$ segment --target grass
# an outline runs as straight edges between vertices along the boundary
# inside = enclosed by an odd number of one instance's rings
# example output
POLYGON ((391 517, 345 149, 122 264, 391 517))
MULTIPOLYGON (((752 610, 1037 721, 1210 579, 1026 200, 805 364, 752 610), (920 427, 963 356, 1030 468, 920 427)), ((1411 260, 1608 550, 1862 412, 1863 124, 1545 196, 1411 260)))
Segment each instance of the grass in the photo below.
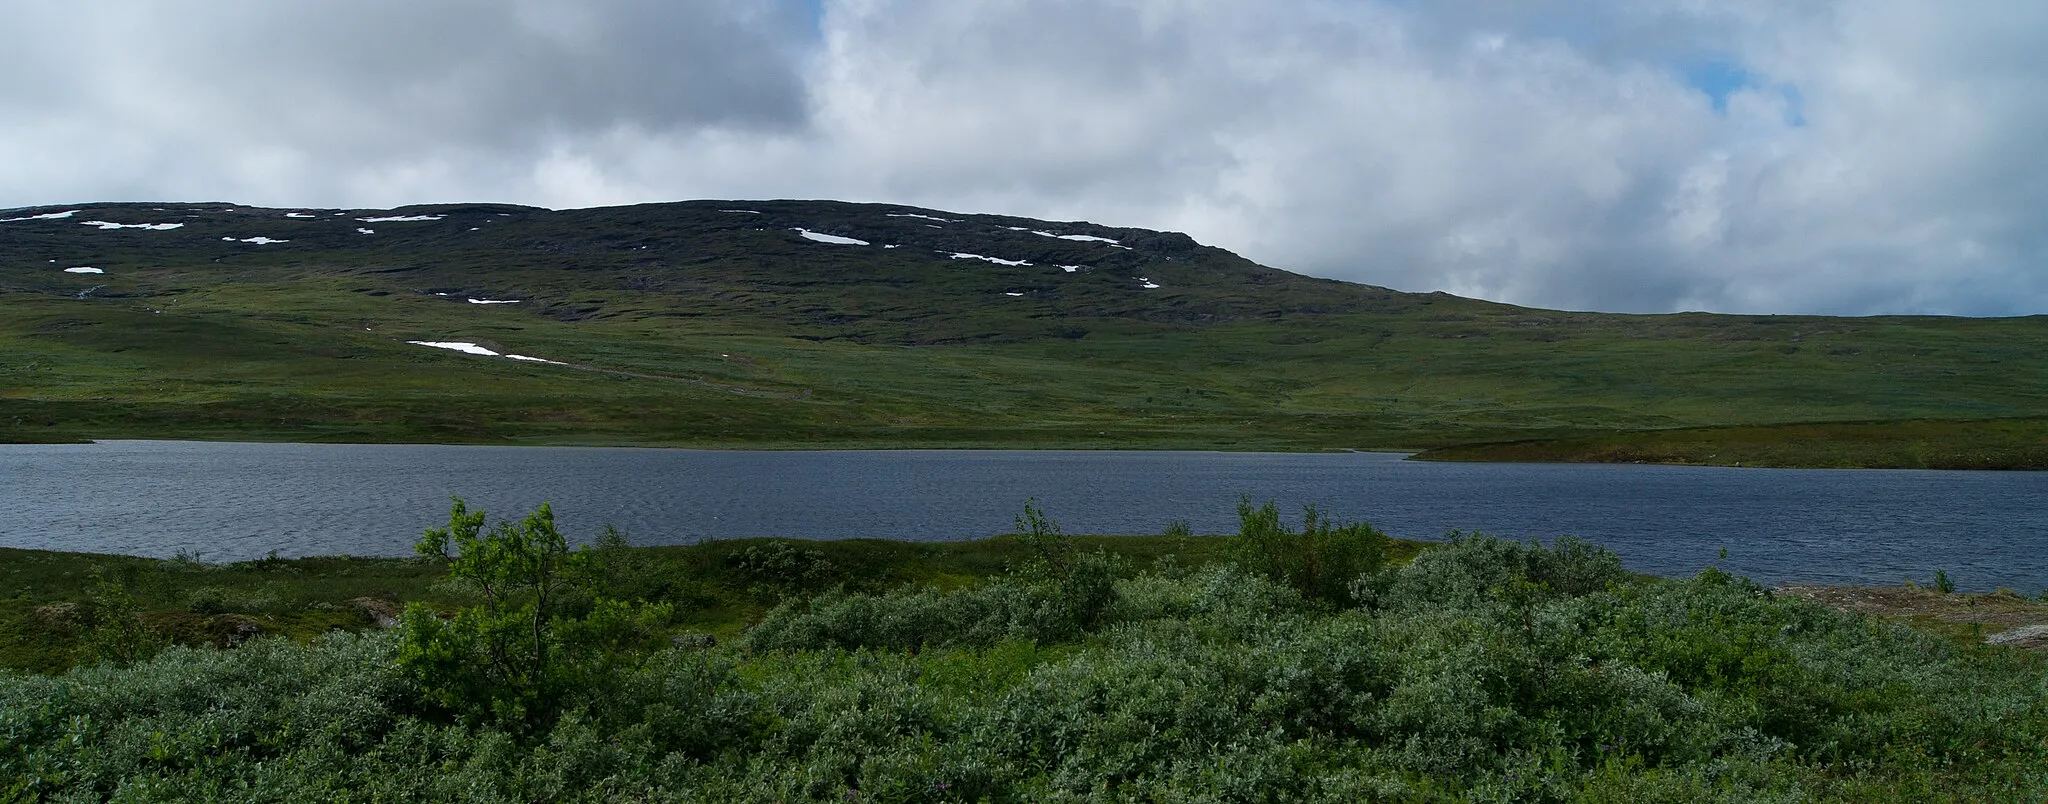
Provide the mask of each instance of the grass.
POLYGON ((2048 409, 2048 318, 1997 319, 1595 314, 1547 311, 1294 276, 1167 234, 979 215, 937 231, 873 205, 748 201, 762 216, 719 213, 730 201, 551 212, 495 207, 419 208, 448 217, 355 235, 353 216, 306 222, 263 210, 88 208, 97 218, 187 220, 174 232, 104 231, 55 222, 8 224, 0 264, 0 442, 133 438, 743 447, 1016 447, 1278 450, 1435 448, 1513 442, 1523 459, 1661 460, 1786 465, 1928 465, 2034 465, 2032 419, 2048 409), (464 340, 572 365, 526 364, 411 346, 405 340, 464 340), (1132 250, 1044 238, 1006 226, 1117 236, 1132 250), (795 238, 791 225, 903 248, 827 246, 795 238), (294 242, 265 248, 223 244, 219 237, 261 229, 294 242), (946 258, 945 250, 1030 259, 1028 268, 946 258), (48 259, 107 268, 96 277, 57 273, 48 259), (514 305, 470 305, 469 298, 522 298, 514 305))
POLYGON ((2048 419, 2028 418, 1972 421, 1920 420, 1674 429, 1507 443, 1461 445, 1428 450, 1415 457, 1426 460, 1469 461, 1558 461, 1798 467, 2032 470, 2048 468, 2048 419))

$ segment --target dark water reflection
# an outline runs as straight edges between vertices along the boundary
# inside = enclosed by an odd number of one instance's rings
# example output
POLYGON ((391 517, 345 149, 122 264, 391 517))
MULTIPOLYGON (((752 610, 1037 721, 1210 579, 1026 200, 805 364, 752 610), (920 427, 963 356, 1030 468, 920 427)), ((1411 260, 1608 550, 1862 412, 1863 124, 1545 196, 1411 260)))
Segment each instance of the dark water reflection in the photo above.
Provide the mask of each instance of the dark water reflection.
POLYGON ((609 522, 640 543, 679 543, 707 537, 960 539, 1006 532, 1025 499, 1035 497, 1069 532, 1156 533, 1174 519, 1188 519, 1199 533, 1233 530, 1237 496, 1276 500, 1288 511, 1311 502, 1343 518, 1366 520, 1396 536, 1435 539, 1454 529, 1547 540, 1566 533, 1586 537, 1619 551, 1634 570, 1688 575, 1729 551, 1722 567, 1768 582, 1787 580, 1892 584, 1945 569, 1968 590, 2008 586, 2030 594, 2048 586, 2048 474, 1846 470, 1773 470, 1615 465, 1453 464, 1406 462, 1384 454, 1271 454, 1174 452, 904 451, 772 452, 396 445, 315 445, 124 441, 85 445, 0 445, 0 546, 167 556, 188 550, 211 560, 240 560, 268 553, 404 555, 421 529, 444 523, 449 494, 509 517, 549 499, 568 533, 585 538, 609 522))

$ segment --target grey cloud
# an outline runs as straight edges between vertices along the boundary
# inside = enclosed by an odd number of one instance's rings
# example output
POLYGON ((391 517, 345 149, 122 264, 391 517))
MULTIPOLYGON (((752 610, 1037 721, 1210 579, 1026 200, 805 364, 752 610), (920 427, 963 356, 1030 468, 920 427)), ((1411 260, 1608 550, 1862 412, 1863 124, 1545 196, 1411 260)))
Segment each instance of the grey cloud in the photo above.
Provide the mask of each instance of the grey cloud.
POLYGON ((760 131, 801 129, 808 106, 798 58, 814 24, 797 3, 524 0, 359 0, 229 1, 198 4, 128 2, 45 4, 5 2, 0 42, 16 75, 0 93, 0 132, 30 147, 96 150, 104 172, 174 188, 192 180, 176 163, 205 161, 228 188, 278 198, 298 186, 306 196, 360 193, 381 174, 441 177, 469 188, 517 185, 538 153, 626 129, 665 133, 713 127, 760 131))
POLYGON ((226 198, 279 205, 499 199, 558 206, 714 197, 831 197, 1179 229, 1277 267, 1412 290, 1438 289, 1536 306, 1637 311, 2026 314, 2047 307, 2048 168, 2038 150, 2047 120, 2048 7, 2019 1, 1958 7, 1924 0, 1841 0, 1791 5, 1765 0, 1443 0, 1211 0, 827 0, 817 24, 798 3, 688 2, 241 2, 182 7, 131 0, 83 12, 62 5, 0 0, 0 36, 12 79, 0 91, 0 149, 50 157, 0 163, 0 206, 97 197, 226 198), (1728 62, 1751 79, 1717 104, 1684 74, 1704 61, 1728 62))

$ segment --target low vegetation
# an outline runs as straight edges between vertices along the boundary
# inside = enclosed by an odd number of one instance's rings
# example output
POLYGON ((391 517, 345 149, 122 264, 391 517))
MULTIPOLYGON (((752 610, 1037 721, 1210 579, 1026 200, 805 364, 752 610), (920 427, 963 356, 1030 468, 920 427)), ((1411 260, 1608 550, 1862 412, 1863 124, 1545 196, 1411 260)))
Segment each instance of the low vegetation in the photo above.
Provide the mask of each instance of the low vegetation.
POLYGON ((292 575, 300 561, 204 568, 44 554, 44 569, 98 564, 100 577, 9 574, 28 596, 83 589, 70 614, 82 665, 61 673, 0 671, 0 800, 1310 801, 1701 801, 2038 800, 2048 793, 2048 671, 2040 655, 1934 634, 1767 590, 1713 569, 1676 581, 1631 576, 1613 554, 1570 538, 1544 547, 1463 534, 1420 554, 1365 527, 1306 517, 1298 530, 1247 500, 1239 535, 1112 540, 1069 536, 1029 506, 1014 537, 957 545, 730 542, 652 551, 607 541, 570 551, 544 512, 491 528, 460 505, 414 561, 325 560, 413 603, 395 628, 344 628, 309 639, 256 635, 231 648, 189 646, 156 626, 165 592, 151 572, 218 579, 205 607, 237 608, 264 572, 292 575), (746 629, 707 633, 711 622, 750 622, 746 629))
POLYGON ((1642 463, 1776 467, 2035 470, 2048 469, 2048 418, 2017 418, 1963 421, 1921 420, 1674 429, 1576 436, 1567 438, 1459 445, 1428 450, 1415 457, 1426 460, 1642 463))
POLYGON ((1297 276, 1170 233, 874 205, 785 201, 699 202, 578 210, 456 204, 287 218, 287 211, 212 205, 86 205, 71 219, 8 222, 0 255, 0 443, 114 438, 797 448, 1009 447, 1274 450, 1415 449, 1521 441, 1511 459, 1637 460, 1759 465, 2039 467, 2048 372, 2048 318, 1623 315, 1542 310, 1297 276), (177 230, 98 230, 75 220, 182 222, 177 230), (417 344, 454 343, 556 361, 540 364, 417 344), (870 247, 808 241, 795 228, 868 240, 870 247), (1038 235, 1038 231, 1114 239, 1121 246, 1038 235), (242 243, 255 230, 288 243, 242 243), (64 273, 63 266, 97 266, 104 274, 64 273))

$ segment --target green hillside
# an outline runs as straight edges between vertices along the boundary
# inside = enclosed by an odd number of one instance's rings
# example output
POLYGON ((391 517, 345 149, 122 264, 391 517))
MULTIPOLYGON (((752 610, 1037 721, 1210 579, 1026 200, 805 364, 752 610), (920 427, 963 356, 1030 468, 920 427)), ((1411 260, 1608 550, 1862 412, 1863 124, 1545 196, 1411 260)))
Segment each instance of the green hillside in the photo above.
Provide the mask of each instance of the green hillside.
POLYGON ((1430 448, 1513 442, 1513 458, 1723 462, 1723 440, 1774 444, 1755 464, 2043 467, 2048 452, 2048 318, 1995 319, 1603 314, 1548 311, 1305 277, 1263 266, 1173 233, 841 202, 725 201, 557 211, 502 205, 417 206, 393 210, 277 210, 214 204, 83 205, 0 211, 0 441, 45 441, 119 437, 789 447, 1430 448), (407 342, 459 342, 556 363, 471 354, 407 342), (1611 446, 1683 443, 1683 448, 1587 449, 1590 438, 1611 446), (818 242, 799 230, 869 243, 818 242))

